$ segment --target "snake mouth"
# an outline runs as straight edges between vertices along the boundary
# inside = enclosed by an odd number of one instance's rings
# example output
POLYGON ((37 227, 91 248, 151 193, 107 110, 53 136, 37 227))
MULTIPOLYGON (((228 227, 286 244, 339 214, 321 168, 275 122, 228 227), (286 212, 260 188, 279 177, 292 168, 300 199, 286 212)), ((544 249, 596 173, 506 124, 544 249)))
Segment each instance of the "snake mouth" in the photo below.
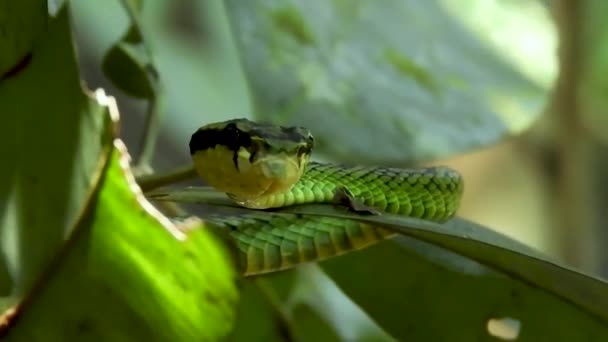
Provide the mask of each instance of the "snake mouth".
POLYGON ((266 180, 268 183, 268 188, 263 192, 266 194, 270 194, 289 190, 299 179, 301 177, 303 170, 299 159, 295 156, 289 156, 282 154, 284 155, 278 155, 266 156, 263 158, 259 158, 252 166, 257 167, 261 174, 266 180))
POLYGON ((301 173, 299 161, 296 158, 284 155, 277 156, 265 156, 264 158, 260 158, 252 165, 258 167, 261 171, 264 177, 275 180, 290 179, 294 177, 298 177, 301 173))

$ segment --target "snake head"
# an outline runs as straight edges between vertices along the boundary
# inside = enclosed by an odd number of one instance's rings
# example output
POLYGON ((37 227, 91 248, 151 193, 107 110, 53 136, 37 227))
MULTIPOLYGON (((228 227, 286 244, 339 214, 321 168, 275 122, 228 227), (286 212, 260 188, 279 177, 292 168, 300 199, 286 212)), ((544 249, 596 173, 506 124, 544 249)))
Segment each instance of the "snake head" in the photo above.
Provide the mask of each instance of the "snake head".
POLYGON ((198 174, 210 185, 221 191, 229 193, 237 197, 252 198, 289 190, 300 178, 307 164, 314 146, 314 138, 308 129, 301 127, 288 127, 254 122, 247 119, 236 119, 210 124, 202 127, 193 134, 190 141, 190 151, 198 174))

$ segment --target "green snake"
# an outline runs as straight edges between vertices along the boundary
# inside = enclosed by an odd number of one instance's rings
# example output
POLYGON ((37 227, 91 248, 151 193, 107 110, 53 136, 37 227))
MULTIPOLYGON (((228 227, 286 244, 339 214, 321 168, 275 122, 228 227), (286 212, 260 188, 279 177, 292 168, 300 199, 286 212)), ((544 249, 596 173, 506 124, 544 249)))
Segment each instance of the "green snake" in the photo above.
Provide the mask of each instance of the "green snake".
MULTIPOLYGON (((383 212, 442 222, 451 218, 458 208, 463 191, 463 178, 458 172, 447 167, 433 167, 408 169, 364 166, 350 166, 309 161, 314 145, 314 138, 308 130, 302 127, 284 127, 242 119, 234 119, 202 126, 192 135, 189 145, 194 167, 198 175, 212 187, 227 194, 237 205, 254 209, 269 209, 309 203, 332 203, 343 193, 361 205, 383 212)), ((329 217, 301 215, 259 210, 243 215, 211 215, 206 222, 229 233, 237 244, 244 274, 251 275, 287 269, 302 263, 324 259, 368 246, 394 234, 389 231, 356 221, 329 217)))

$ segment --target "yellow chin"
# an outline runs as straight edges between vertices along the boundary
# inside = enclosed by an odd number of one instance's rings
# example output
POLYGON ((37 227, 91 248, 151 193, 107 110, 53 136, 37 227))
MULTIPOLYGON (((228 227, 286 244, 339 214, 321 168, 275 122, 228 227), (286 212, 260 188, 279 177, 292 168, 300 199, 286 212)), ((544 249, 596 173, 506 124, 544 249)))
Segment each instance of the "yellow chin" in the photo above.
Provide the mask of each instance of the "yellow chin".
POLYGON ((242 199, 250 199, 266 195, 287 191, 298 181, 302 174, 304 167, 300 167, 300 161, 294 156, 279 155, 260 158, 252 164, 249 161, 249 152, 242 148, 238 154, 238 170, 235 165, 233 159, 233 152, 221 145, 215 148, 197 152, 192 156, 195 169, 201 178, 219 191, 225 192, 242 199))
POLYGON ((260 177, 265 179, 268 185, 267 189, 260 195, 268 195, 288 191, 301 177, 303 170, 298 160, 285 156, 280 156, 276 157, 272 156, 256 161, 252 166, 252 170, 261 170, 262 176, 260 177))

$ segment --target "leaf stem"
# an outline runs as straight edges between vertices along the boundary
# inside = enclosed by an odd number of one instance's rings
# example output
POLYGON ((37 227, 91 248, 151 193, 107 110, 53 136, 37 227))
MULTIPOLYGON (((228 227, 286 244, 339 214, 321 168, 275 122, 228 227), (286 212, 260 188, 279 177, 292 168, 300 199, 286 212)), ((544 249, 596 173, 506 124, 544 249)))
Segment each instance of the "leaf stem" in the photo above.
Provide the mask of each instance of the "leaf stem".
POLYGON ((158 174, 144 175, 137 178, 136 180, 143 192, 147 192, 155 189, 160 187, 196 178, 197 174, 192 165, 188 165, 180 168, 178 168, 163 174, 158 174))
POLYGON ((127 13, 131 21, 131 23, 136 29, 140 39, 140 43, 148 57, 150 63, 146 69, 152 79, 151 82, 154 92, 154 96, 149 101, 144 127, 140 144, 140 149, 138 154, 135 158, 135 168, 138 174, 148 173, 151 168, 150 164, 153 157, 160 129, 160 125, 165 109, 165 101, 164 90, 158 74, 154 66, 156 65, 154 57, 153 50, 150 46, 144 30, 139 19, 139 15, 141 3, 131 0, 122 0, 121 2, 127 13))
POLYGON ((147 173, 146 170, 149 170, 152 159, 154 155, 155 149, 159 134, 164 106, 164 98, 163 91, 160 90, 160 85, 157 85, 155 92, 155 98, 151 99, 149 103, 140 145, 140 149, 137 157, 135 160, 135 168, 141 173, 147 173))
POLYGON ((554 3, 554 11, 560 34, 560 77, 556 85, 551 122, 554 132, 555 164, 549 172, 556 174, 554 186, 555 194, 556 222, 555 233, 558 238, 557 248, 561 256, 568 262, 589 272, 599 272, 599 264, 602 247, 598 242, 601 229, 601 218, 594 203, 598 203, 597 186, 598 168, 595 161, 601 159, 601 154, 594 141, 585 130, 584 125, 582 101, 579 90, 585 58, 585 50, 581 42, 584 21, 582 17, 584 3, 561 0, 554 3))

